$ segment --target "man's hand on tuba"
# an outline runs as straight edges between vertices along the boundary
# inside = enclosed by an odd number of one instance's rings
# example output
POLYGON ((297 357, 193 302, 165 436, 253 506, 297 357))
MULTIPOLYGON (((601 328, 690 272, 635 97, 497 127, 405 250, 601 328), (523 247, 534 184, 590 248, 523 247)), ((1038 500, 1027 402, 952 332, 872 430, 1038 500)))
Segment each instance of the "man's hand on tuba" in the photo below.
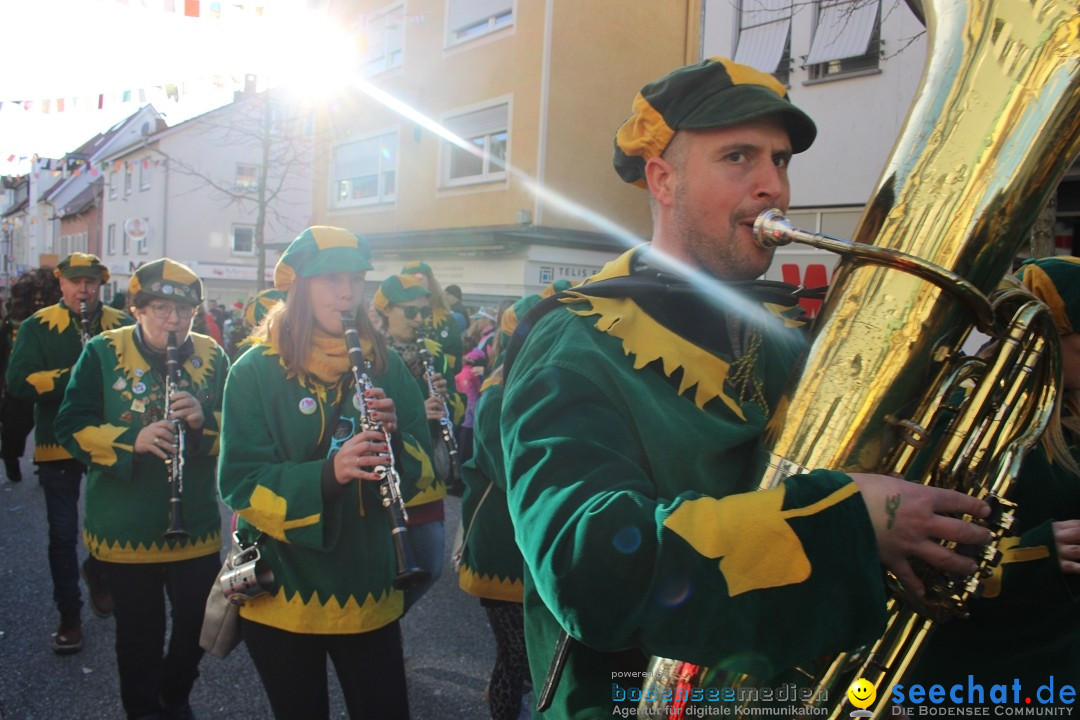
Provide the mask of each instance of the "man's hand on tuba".
POLYGON ((879 556, 884 567, 895 574, 906 589, 921 596, 925 588, 910 564, 910 559, 916 558, 934 567, 951 572, 970 574, 978 570, 975 562, 940 545, 938 539, 973 545, 987 544, 991 539, 991 533, 986 529, 951 516, 965 514, 980 518, 988 517, 991 509, 985 502, 953 490, 931 487, 888 476, 872 474, 850 474, 862 494, 875 531, 879 556))

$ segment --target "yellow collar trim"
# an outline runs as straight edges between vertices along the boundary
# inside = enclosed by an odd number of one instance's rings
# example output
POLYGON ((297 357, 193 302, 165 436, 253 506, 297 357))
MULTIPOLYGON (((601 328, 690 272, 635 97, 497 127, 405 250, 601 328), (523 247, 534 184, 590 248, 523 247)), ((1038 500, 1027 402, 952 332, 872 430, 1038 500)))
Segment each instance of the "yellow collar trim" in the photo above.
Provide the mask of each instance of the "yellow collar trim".
POLYGON ((684 370, 677 394, 683 395, 696 386, 693 400, 698 407, 704 409, 705 404, 718 397, 740 420, 746 421, 746 417, 738 404, 724 389, 730 369, 730 364, 679 336, 652 318, 628 298, 609 298, 578 296, 592 304, 592 309, 570 311, 581 316, 600 316, 594 326, 599 330, 620 339, 625 354, 635 356, 633 367, 639 371, 653 361, 662 360, 663 372, 670 378, 678 368, 684 370))
MULTIPOLYGON (((576 304, 587 301, 592 309, 570 310, 580 316, 600 316, 594 326, 600 331, 621 339, 624 353, 635 356, 633 369, 640 370, 655 360, 662 360, 664 373, 670 378, 677 369, 682 369, 683 373, 678 393, 683 395, 696 386, 694 402, 700 408, 717 397, 742 421, 746 418, 738 403, 724 389, 731 365, 704 349, 693 344, 662 325, 646 313, 632 299, 591 297, 571 290, 564 302, 576 304)), ((586 280, 586 284, 629 275, 633 257, 644 246, 638 246, 605 265, 600 272, 586 280)))

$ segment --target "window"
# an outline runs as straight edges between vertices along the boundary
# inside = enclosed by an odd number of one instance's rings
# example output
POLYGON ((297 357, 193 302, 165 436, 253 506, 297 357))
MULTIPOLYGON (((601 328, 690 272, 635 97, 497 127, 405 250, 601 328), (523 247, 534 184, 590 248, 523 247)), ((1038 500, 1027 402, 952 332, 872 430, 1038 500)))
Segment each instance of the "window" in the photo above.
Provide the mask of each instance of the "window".
POLYGON ((514 0, 449 0, 448 29, 448 46, 465 42, 510 26, 514 23, 514 0))
POLYGON ((133 172, 133 168, 131 162, 124 162, 124 194, 125 196, 130 194, 132 190, 133 172))
POLYGON ((140 162, 139 169, 139 187, 140 191, 144 191, 150 188, 150 179, 151 177, 150 162, 149 158, 143 158, 140 162))
POLYGON ((816 28, 810 52, 806 59, 811 79, 821 79, 861 71, 878 69, 880 38, 880 0, 819 0, 816 28))
POLYGON ((110 224, 107 229, 107 233, 106 250, 107 254, 113 255, 116 254, 116 224, 110 224))
POLYGON ((130 237, 127 232, 124 232, 122 239, 122 255, 126 256, 130 254, 130 237))
POLYGON ((254 253, 254 242, 255 230, 254 226, 242 225, 234 225, 232 229, 232 236, 231 249, 234 254, 241 254, 250 255, 254 253))
POLYGON ((401 66, 403 61, 404 28, 406 19, 403 5, 397 5, 365 18, 363 34, 367 41, 367 50, 361 58, 361 72, 363 76, 370 77, 401 66))
POLYGON ((446 118, 443 125, 467 142, 471 146, 467 149, 443 140, 442 171, 443 184, 449 186, 501 180, 505 179, 508 153, 508 127, 509 103, 497 105, 446 118))
POLYGON ((259 169, 257 165, 241 163, 237 163, 236 168, 235 184, 238 191, 253 191, 257 189, 259 169))
POLYGON ((739 63, 746 64, 768 73, 774 74, 781 83, 788 85, 791 65, 790 51, 792 0, 743 0, 739 14, 739 35, 734 60, 739 63))
POLYGON ((333 151, 332 170, 333 183, 331 207, 345 207, 393 202, 396 197, 396 172, 398 139, 396 131, 337 146, 333 151))
POLYGON ((117 171, 113 171, 108 173, 108 195, 109 199, 117 199, 117 171))

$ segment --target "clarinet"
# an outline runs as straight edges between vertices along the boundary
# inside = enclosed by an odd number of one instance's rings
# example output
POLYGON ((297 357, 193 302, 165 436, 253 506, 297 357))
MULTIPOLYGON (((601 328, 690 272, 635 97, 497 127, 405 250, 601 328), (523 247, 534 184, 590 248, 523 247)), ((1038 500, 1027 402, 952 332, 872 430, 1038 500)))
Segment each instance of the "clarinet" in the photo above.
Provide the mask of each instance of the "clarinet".
POLYGON ((461 470, 457 442, 448 406, 444 397, 436 388, 434 378, 435 373, 432 356, 426 345, 425 339, 421 336, 417 341, 418 353, 423 365, 423 375, 429 391, 429 397, 438 399, 441 403, 443 413, 439 420, 441 440, 447 448, 449 459, 448 477, 447 482, 453 485, 461 480, 461 470))
MULTIPOLYGON (((172 423, 174 438, 173 446, 174 454, 165 461, 168 471, 168 481, 170 485, 169 514, 169 528, 164 534, 165 539, 176 540, 187 538, 189 534, 184 527, 182 503, 182 490, 185 444, 184 422, 176 418, 172 423)), ((165 414, 167 420, 171 415, 173 393, 178 391, 180 376, 180 366, 176 333, 169 332, 166 351, 165 414)))
POLYGON ((386 462, 373 468, 373 472, 379 476, 379 491, 381 503, 386 510, 390 524, 396 563, 396 575, 392 584, 397 589, 407 589, 427 581, 431 572, 419 566, 409 539, 407 524, 408 516, 400 490, 401 480, 396 468, 390 435, 381 423, 374 420, 368 410, 364 393, 373 387, 366 370, 369 364, 363 359, 363 352, 355 325, 355 318, 350 314, 341 314, 355 387, 356 399, 355 405, 360 413, 360 424, 362 432, 372 430, 382 434, 387 448, 386 462))
POLYGON ((84 348, 91 338, 90 323, 87 302, 83 299, 80 303, 80 330, 82 347, 83 345, 84 348))

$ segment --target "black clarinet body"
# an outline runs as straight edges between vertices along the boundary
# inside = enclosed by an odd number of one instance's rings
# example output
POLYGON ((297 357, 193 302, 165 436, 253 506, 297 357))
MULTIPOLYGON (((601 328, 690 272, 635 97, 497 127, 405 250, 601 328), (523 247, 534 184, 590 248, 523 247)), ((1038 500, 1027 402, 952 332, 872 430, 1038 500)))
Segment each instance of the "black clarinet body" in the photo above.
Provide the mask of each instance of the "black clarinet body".
POLYGON ((87 301, 80 301, 80 333, 82 346, 85 347, 91 338, 91 329, 87 301))
POLYGON ((389 520, 396 564, 396 574, 392 585, 397 589, 407 589, 428 581, 431 572, 419 565, 409 538, 407 524, 408 516, 400 489, 401 481, 395 466, 395 459, 389 434, 380 422, 376 422, 367 408, 365 392, 372 387, 358 334, 356 330, 354 316, 343 314, 342 319, 355 387, 356 397, 362 431, 375 430, 383 435, 387 449, 386 462, 373 468, 373 472, 380 476, 379 485, 380 498, 389 520))
MULTIPOLYGON (((182 500, 184 455, 185 451, 185 436, 183 420, 171 420, 174 438, 173 445, 174 454, 165 461, 168 471, 168 480, 170 487, 169 512, 169 526, 163 537, 169 540, 180 540, 190 536, 184 525, 182 500)), ((180 366, 176 332, 169 332, 166 352, 165 404, 165 418, 170 420, 173 394, 179 390, 180 366)))
POLYGON ((457 441, 448 406, 444 396, 437 390, 434 379, 435 373, 433 358, 427 347, 424 336, 417 339, 418 353, 423 365, 424 378, 429 392, 429 397, 439 399, 443 412, 442 416, 439 420, 440 432, 440 439, 446 449, 448 456, 447 476, 444 480, 449 484, 458 484, 461 480, 461 467, 457 441))

